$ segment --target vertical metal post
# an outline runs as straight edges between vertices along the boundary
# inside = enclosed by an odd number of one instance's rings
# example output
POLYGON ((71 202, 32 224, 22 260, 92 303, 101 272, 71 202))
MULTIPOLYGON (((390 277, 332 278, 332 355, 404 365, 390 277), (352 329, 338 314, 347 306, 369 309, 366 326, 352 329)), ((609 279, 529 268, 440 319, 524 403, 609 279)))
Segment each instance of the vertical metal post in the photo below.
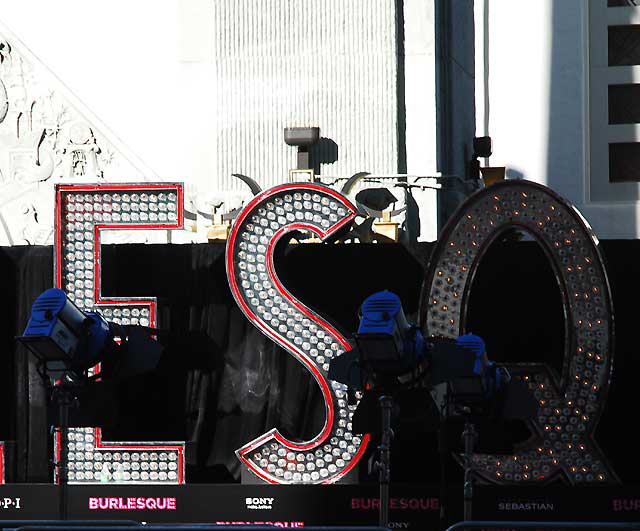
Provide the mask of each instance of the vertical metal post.
POLYGON ((68 440, 69 410, 71 397, 68 390, 58 389, 59 413, 60 453, 60 458, 57 464, 58 469, 59 487, 59 517, 62 521, 67 519, 68 501, 68 440))
POLYGON ((309 149, 303 146, 299 146, 297 153, 297 169, 310 169, 310 156, 309 149))
POLYGON ((393 406, 393 400, 391 396, 382 395, 379 400, 381 410, 382 424, 381 442, 378 448, 379 454, 378 470, 379 474, 380 498, 379 523, 380 527, 387 527, 389 522, 389 490, 391 474, 391 446, 394 435, 391 427, 391 423, 393 406))
POLYGON ((472 462, 473 451, 477 434, 473 424, 468 418, 465 422, 465 427, 462 435, 464 443, 464 462, 465 462, 463 495, 464 503, 463 513, 465 522, 472 520, 472 514, 473 494, 474 482, 472 462))

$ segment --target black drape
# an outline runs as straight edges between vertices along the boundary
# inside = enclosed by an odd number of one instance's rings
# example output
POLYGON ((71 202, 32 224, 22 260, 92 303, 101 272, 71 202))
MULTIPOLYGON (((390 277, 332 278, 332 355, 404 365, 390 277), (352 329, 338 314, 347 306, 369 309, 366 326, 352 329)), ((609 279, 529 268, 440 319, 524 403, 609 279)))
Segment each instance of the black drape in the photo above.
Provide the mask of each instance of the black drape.
MULTIPOLYGON (((293 358, 260 333, 241 313, 228 288, 224 263, 224 244, 215 243, 195 245, 103 245, 103 296, 156 296, 159 301, 159 326, 169 332, 160 338, 167 348, 157 370, 119 384, 111 407, 101 408, 115 411, 115 416, 106 417, 105 437, 111 440, 187 440, 187 476, 189 481, 238 481, 241 470, 234 451, 275 426, 287 437, 302 439, 314 436, 324 423, 324 409, 319 389, 307 371, 293 358)), ((293 245, 281 248, 275 265, 288 290, 350 334, 357 325, 357 308, 363 299, 376 290, 391 289, 403 298, 407 312, 416 314, 422 269, 418 262, 400 246, 352 245, 293 245)), ((10 341, 24 329, 33 300, 52 283, 52 255, 49 247, 3 249, 8 278, 13 274, 18 280, 3 282, 7 297, 18 300, 17 312, 5 321, 5 344, 16 353, 4 361, 15 366, 14 389, 5 388, 7 402, 16 405, 17 417, 4 419, 5 437, 17 439, 24 452, 20 457, 19 481, 47 481, 50 444, 46 426, 44 390, 30 359, 21 348, 10 341)), ((85 397, 82 407, 90 411, 96 404, 85 397)))
MULTIPOLYGON (((103 250, 103 294, 107 296, 156 296, 159 300, 159 325, 170 332, 161 338, 167 349, 157 370, 119 385, 112 407, 117 413, 104 431, 111 440, 188 440, 188 482, 238 481, 241 470, 233 451, 275 426, 289 437, 305 438, 315 434, 324 420, 320 394, 310 375, 285 352, 261 335, 244 317, 230 295, 224 267, 224 244, 190 245, 106 245, 103 250)), ((501 361, 545 362, 560 369, 563 353, 563 315, 556 284, 542 249, 534 242, 505 240, 493 243, 476 277, 470 302, 469 329, 485 338, 491 358, 501 361)), ((0 291, 2 298, 0 333, 3 349, 0 395, 5 405, 0 416, 0 438, 17 440, 16 479, 20 481, 48 481, 50 451, 43 388, 29 356, 12 339, 24 330, 33 300, 52 283, 52 256, 50 247, 0 248, 0 291)), ((280 277, 292 293, 349 334, 357 329, 357 308, 365 297, 384 288, 399 294, 408 315, 416 314, 423 273, 422 265, 400 245, 332 245, 304 244, 285 247, 275 261, 280 277)), ((640 241, 603 241, 616 309, 616 350, 610 395, 596 438, 623 481, 636 484, 640 468, 631 431, 640 361, 636 351, 636 304, 640 297, 640 262, 632 258, 640 254, 640 241)), ((438 461, 435 436, 419 423, 400 425, 394 445, 394 478, 438 481, 438 461)), ((516 430, 508 435, 515 440, 529 435, 516 430)), ((427 257, 431 246, 427 243, 417 252, 427 257)), ((453 449, 460 442, 455 436, 450 441, 453 449)))
POLYGON ((1 366, 3 375, 1 390, 3 406, 0 415, 0 438, 15 441, 15 455, 7 464, 7 480, 14 479, 24 481, 48 481, 50 452, 47 444, 46 401, 45 393, 33 360, 24 348, 13 339, 22 332, 30 314, 33 301, 38 294, 52 286, 53 279, 51 247, 30 246, 18 246, 9 248, 0 248, 0 291, 2 303, 0 313, 0 337, 3 345, 1 366))
MULTIPOLYGON (((121 246, 104 249, 104 295, 156 296, 160 299, 160 326, 171 331, 167 352, 162 365, 153 377, 156 382, 164 380, 157 388, 174 389, 172 419, 183 419, 183 425, 164 426, 165 432, 179 434, 181 429, 189 442, 188 475, 191 481, 220 481, 239 478, 240 468, 234 451, 274 426, 288 437, 302 439, 312 437, 320 430, 324 421, 324 408, 318 387, 303 367, 249 323, 233 300, 226 279, 223 244, 185 246, 121 246), (130 264, 128 274, 122 275, 121 264, 130 264), (183 408, 182 416, 176 404, 183 408)), ((385 248, 374 245, 333 246, 327 245, 292 245, 280 249, 276 259, 278 273, 293 294, 350 333, 356 329, 358 306, 365 297, 377 290, 391 289, 403 297, 408 312, 416 313, 422 268, 402 247, 385 248), (415 278, 413 286, 406 279, 415 278)), ((141 427, 139 422, 128 424, 121 420, 111 434, 113 438, 131 438, 141 427)), ((132 396, 141 394, 141 380, 131 382, 132 396)), ((153 415, 148 415, 147 434, 152 433, 153 415)))

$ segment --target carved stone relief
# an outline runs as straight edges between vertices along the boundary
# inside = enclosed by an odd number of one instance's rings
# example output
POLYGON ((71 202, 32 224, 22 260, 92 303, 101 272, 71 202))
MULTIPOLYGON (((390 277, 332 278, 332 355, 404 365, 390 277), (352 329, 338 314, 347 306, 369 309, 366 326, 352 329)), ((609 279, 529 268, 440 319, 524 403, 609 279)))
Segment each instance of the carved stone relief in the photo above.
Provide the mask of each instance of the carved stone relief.
POLYGON ((0 35, 0 245, 35 244, 50 244, 53 240, 53 184, 59 182, 92 182, 132 180, 143 180, 144 176, 105 138, 94 124, 89 122, 63 92, 41 64, 21 51, 18 43, 9 42, 0 35))
MULTIPOLYGON (((51 244, 53 240, 53 187, 55 183, 125 182, 158 181, 102 124, 12 35, 0 25, 0 245, 51 244)), ((104 235, 102 243, 155 242, 182 243, 207 240, 210 228, 221 220, 227 224, 255 192, 243 187, 239 189, 234 179, 241 174, 207 176, 206 182, 199 176, 187 175, 179 176, 178 180, 185 178, 185 230, 173 232, 171 236, 161 231, 108 231, 104 235)), ((421 197, 434 196, 438 183, 430 185, 419 176, 370 176, 352 187, 352 195, 342 193, 352 199, 364 187, 387 187, 397 202, 387 209, 388 219, 383 219, 383 212, 374 215, 363 206, 359 213, 367 222, 357 234, 352 235, 351 241, 368 241, 375 237, 375 223, 404 227, 404 232, 413 242, 419 235, 420 217, 427 220, 433 212, 419 212, 419 203, 434 204, 431 199, 422 201, 421 197), (411 224, 405 220, 412 207, 417 220, 411 224), (408 225, 419 227, 414 230, 406 229, 408 225)), ((278 174, 273 164, 280 160, 278 151, 291 150, 278 139, 269 158, 250 176, 265 188, 278 174)), ((338 190, 354 178, 319 175, 320 182, 338 190)), ((233 145, 233 164, 243 166, 243 148, 233 145)), ((287 172, 283 172, 281 182, 287 182, 287 172)), ((227 149, 223 145, 215 148, 223 151, 227 149)), ((234 171, 241 169, 229 166, 234 171)))
POLYGON ((8 109, 8 95, 5 86, 0 79, 0 124, 6 116, 8 109))

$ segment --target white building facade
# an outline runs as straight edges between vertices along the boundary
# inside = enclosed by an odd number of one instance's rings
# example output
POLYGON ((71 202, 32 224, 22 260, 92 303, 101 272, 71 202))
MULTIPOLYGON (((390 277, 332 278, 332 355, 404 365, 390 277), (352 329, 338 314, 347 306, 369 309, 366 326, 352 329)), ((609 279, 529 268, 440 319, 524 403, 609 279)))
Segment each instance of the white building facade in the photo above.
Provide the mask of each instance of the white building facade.
MULTIPOLYGON (((248 197, 248 189, 230 174, 248 174, 264 188, 285 181, 295 164, 295 150, 283 143, 282 130, 288 126, 319 126, 328 147, 320 153, 319 171, 324 181, 337 183, 358 172, 386 175, 430 176, 440 172, 463 178, 472 136, 491 135, 495 151, 486 164, 507 167, 507 178, 523 178, 546 184, 576 204, 601 238, 637 238, 640 230, 638 171, 640 130, 633 110, 640 59, 633 55, 640 10, 633 0, 370 0, 307 2, 300 0, 237 1, 175 0, 161 2, 116 0, 107 11, 77 0, 62 3, 27 0, 7 3, 0 16, 4 60, 0 66, 0 197, 0 244, 49 243, 48 212, 51 183, 62 180, 138 181, 143 180, 185 181, 188 209, 205 211, 223 198, 232 209, 248 197), (458 26, 446 50, 442 27, 453 20, 458 26), (475 106, 464 101, 467 83, 475 90, 475 106), (36 72, 25 82, 20 61, 36 72), (475 59, 465 51, 468 38, 475 48, 475 59), (71 129, 82 148, 73 149, 71 129), (33 212, 39 211, 39 226, 34 225, 33 212), (470 115, 476 131, 464 123, 470 115), (463 10, 473 5, 471 19, 463 10), (442 64, 455 65, 443 74, 442 64), (71 176, 74 157, 78 174, 71 176)), ((437 192, 415 189, 421 209, 421 241, 437 237, 437 192)), ((198 241, 203 232, 174 236, 173 241, 198 241)))
MULTIPOLYGON (((323 181, 337 185, 353 174, 365 171, 378 176, 434 176, 439 169, 438 144, 436 41, 436 3, 419 0, 324 0, 320 2, 281 0, 172 0, 165 2, 114 0, 107 9, 78 0, 61 3, 26 0, 4 5, 0 17, 4 59, 0 67, 0 136, 2 140, 0 191, 0 245, 49 243, 53 182, 185 181, 187 210, 208 212, 223 200, 230 211, 251 196, 245 185, 231 175, 236 172, 253 178, 263 189, 286 181, 296 159, 295 150, 282 141, 285 126, 319 126, 325 147, 318 150, 317 168, 323 181)), ((419 187, 414 192, 420 206, 421 240, 434 240, 437 233, 437 195, 434 189, 419 187)), ((202 241, 204 233, 199 218, 184 233, 172 236, 172 242, 202 241)), ((404 188, 394 192, 402 205, 404 188)), ((396 177, 380 183, 393 187, 396 177)), ((415 182, 422 185, 438 182, 430 179, 415 182)))
POLYGON ((633 0, 475 0, 477 82, 476 87, 477 133, 491 135, 495 144, 490 164, 507 166, 507 178, 523 178, 545 184, 573 202, 584 215, 600 238, 619 239, 634 239, 640 236, 639 207, 640 130, 636 114, 640 58, 636 50, 640 37, 640 9, 633 0))

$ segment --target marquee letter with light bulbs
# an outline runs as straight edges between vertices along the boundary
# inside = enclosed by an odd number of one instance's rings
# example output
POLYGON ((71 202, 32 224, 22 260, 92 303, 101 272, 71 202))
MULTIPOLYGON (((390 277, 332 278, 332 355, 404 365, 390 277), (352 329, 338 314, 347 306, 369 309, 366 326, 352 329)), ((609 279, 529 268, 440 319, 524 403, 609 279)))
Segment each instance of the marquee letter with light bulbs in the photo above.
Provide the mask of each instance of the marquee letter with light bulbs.
POLYGON ((604 408, 612 366, 613 325, 611 299, 608 280, 596 237, 575 207, 542 185, 520 180, 499 183, 478 192, 468 199, 447 224, 434 251, 421 296, 421 323, 424 334, 453 337, 464 333, 467 308, 474 276, 485 252, 496 238, 510 228, 519 227, 532 235, 543 248, 553 268, 561 293, 566 318, 563 372, 559 380, 550 368, 542 364, 507 364, 511 375, 527 383, 539 403, 537 418, 529 424, 533 437, 513 455, 496 455, 476 454, 473 459, 474 472, 481 478, 500 485, 543 483, 563 474, 571 484, 614 483, 617 479, 593 437, 598 420, 604 408))
MULTIPOLYGON (((612 363, 613 322, 609 287, 597 240, 576 209, 546 187, 525 181, 508 181, 475 193, 449 221, 434 252, 422 293, 421 322, 425 334, 454 337, 464 332, 467 307, 474 275, 482 258, 493 241, 505 231, 516 226, 530 233, 545 250, 558 280, 566 317, 564 369, 560 379, 543 364, 508 364, 512 376, 526 381, 539 402, 538 416, 530 425, 534 437, 514 455, 474 455, 475 474, 496 484, 537 484, 564 474, 572 484, 616 482, 616 477, 592 436, 606 400, 612 363)), ((237 450, 238 457, 256 475, 269 483, 335 483, 359 462, 370 438, 352 433, 351 420, 355 406, 347 405, 345 385, 326 379, 330 360, 351 346, 336 328, 294 298, 275 274, 273 255, 275 244, 292 230, 306 230, 325 240, 349 225, 357 213, 347 198, 328 188, 308 182, 278 186, 256 196, 240 214, 230 234, 226 254, 228 279, 236 301, 252 323, 307 368, 319 384, 325 404, 325 427, 308 442, 288 441, 274 428, 237 450)), ((155 301, 151 299, 104 299, 100 293, 100 234, 103 229, 168 229, 182 226, 182 186, 174 184, 56 186, 55 286, 63 288, 80 308, 101 310, 106 319, 123 323, 155 325, 155 301)), ((100 428, 72 428, 69 432, 68 448, 71 483, 96 483, 106 481, 146 483, 184 483, 184 443, 115 443, 102 441, 100 428)))
POLYGON ((275 187, 256 196, 237 217, 229 237, 226 255, 227 273, 231 289, 236 301, 251 323, 295 358, 313 375, 321 390, 325 405, 325 422, 321 432, 308 441, 296 442, 286 439, 274 428, 237 450, 238 457, 253 473, 267 482, 277 484, 302 484, 333 483, 341 478, 358 463, 367 445, 370 436, 352 433, 351 419, 356 406, 347 404, 346 385, 328 379, 329 361, 351 347, 347 341, 334 327, 291 295, 276 274, 273 259, 274 248, 278 241, 294 230, 310 232, 325 240, 347 226, 356 216, 355 207, 342 195, 326 187, 308 183, 293 183, 275 187))
MULTIPOLYGON (((99 311, 106 320, 122 324, 156 326, 156 300, 152 298, 106 298, 101 296, 101 254, 100 237, 103 230, 133 229, 156 230, 181 228, 183 224, 183 184, 159 183, 108 185, 56 185, 55 208, 54 286, 63 289, 79 308, 85 311, 99 311)), ((104 482, 169 484, 184 483, 184 442, 112 442, 103 440, 100 427, 69 428, 68 441, 59 441, 59 433, 55 440, 55 452, 59 461, 61 444, 66 444, 68 453, 69 483, 87 484, 104 482)))

